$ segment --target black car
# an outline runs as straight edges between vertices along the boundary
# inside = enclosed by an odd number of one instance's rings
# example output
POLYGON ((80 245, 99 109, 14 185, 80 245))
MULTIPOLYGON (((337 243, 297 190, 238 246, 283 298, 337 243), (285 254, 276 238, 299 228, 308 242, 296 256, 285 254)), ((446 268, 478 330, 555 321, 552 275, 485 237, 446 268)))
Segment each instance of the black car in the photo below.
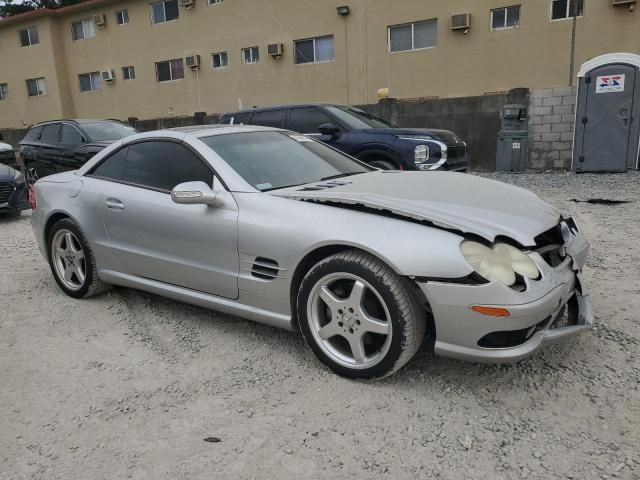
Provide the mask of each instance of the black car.
POLYGON ((288 129, 311 136, 367 163, 380 169, 427 170, 448 170, 465 171, 468 165, 466 144, 454 133, 446 130, 426 129, 398 128, 385 121, 357 108, 345 106, 324 104, 304 104, 250 109, 222 115, 218 122, 222 124, 243 124, 258 125, 288 129))
POLYGON ((41 123, 34 125, 20 143, 20 154, 30 181, 60 172, 78 169, 97 153, 113 142, 130 135, 137 133, 135 129, 119 121, 107 120, 61 120, 41 123))
POLYGON ((12 216, 18 216, 21 210, 29 209, 26 183, 23 174, 12 167, 0 163, 0 214, 8 214, 12 216))

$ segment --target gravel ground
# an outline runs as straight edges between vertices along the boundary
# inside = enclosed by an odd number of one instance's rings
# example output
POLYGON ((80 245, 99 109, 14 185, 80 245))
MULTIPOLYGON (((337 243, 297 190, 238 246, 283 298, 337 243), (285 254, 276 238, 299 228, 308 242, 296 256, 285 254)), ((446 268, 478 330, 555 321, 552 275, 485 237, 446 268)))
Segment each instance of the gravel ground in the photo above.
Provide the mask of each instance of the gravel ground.
POLYGON ((540 175, 490 176, 527 187, 574 216, 593 245, 585 276, 599 323, 590 332, 573 341, 549 348, 518 364, 505 366, 478 365, 435 357, 426 345, 406 367, 392 377, 376 383, 349 381, 333 375, 316 360, 298 335, 123 288, 86 301, 73 301, 58 289, 36 247, 26 213, 19 219, 0 218, 0 479, 82 479, 311 478, 574 479, 640 478, 640 264, 635 246, 640 235, 640 175, 540 175), (604 198, 633 201, 625 205, 603 205, 571 202, 575 199, 604 198))

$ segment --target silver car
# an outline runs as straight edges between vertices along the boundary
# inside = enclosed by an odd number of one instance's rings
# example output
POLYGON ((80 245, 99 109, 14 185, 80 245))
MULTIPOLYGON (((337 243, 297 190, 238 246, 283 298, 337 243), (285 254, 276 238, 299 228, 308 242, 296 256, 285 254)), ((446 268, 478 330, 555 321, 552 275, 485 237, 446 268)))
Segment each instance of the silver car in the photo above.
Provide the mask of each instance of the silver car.
POLYGON ((176 129, 135 135, 110 145, 77 171, 48 176, 35 184, 36 208, 31 218, 35 236, 61 290, 75 298, 85 298, 105 290, 110 285, 130 287, 299 332, 320 360, 340 375, 355 378, 380 378, 401 368, 417 352, 427 331, 435 338, 435 353, 469 361, 500 362, 520 360, 544 345, 587 331, 592 322, 592 311, 580 275, 589 247, 572 218, 567 218, 529 191, 486 179, 460 173, 379 171, 305 136, 282 130, 242 126, 214 126, 176 129))

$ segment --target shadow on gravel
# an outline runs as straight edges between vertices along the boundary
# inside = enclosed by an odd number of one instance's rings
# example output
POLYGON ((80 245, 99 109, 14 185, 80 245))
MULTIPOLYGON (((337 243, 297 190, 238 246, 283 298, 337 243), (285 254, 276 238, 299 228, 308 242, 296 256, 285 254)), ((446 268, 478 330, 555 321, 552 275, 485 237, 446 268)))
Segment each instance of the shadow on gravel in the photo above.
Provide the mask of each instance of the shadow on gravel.
POLYGON ((607 199, 601 198, 579 199, 573 198, 569 200, 575 203, 584 203, 604 205, 610 205, 610 206, 623 204, 632 203, 632 200, 623 200, 607 199))

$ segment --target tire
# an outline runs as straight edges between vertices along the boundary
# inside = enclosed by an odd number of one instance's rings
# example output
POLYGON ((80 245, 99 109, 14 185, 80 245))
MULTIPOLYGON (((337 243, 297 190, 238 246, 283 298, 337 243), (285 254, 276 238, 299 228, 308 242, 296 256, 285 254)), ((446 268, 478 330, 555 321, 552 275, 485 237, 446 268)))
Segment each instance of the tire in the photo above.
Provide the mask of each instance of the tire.
POLYGON ((111 285, 101 282, 97 272, 95 258, 88 241, 78 226, 71 219, 63 219, 54 224, 47 239, 47 249, 50 268, 58 286, 69 296, 75 298, 87 298, 105 291, 109 289, 111 285), (71 272, 67 278, 65 272, 71 272))
POLYGON ((357 250, 347 250, 333 255, 321 261, 309 270, 301 283, 297 299, 297 312, 302 335, 319 360, 339 375, 350 378, 373 379, 388 376, 406 364, 418 350, 424 338, 426 327, 426 313, 408 279, 398 276, 389 266, 370 254, 357 250))
POLYGON ((398 168, 392 161, 382 158, 374 158, 374 159, 367 162, 370 166, 384 170, 398 170, 398 168))

